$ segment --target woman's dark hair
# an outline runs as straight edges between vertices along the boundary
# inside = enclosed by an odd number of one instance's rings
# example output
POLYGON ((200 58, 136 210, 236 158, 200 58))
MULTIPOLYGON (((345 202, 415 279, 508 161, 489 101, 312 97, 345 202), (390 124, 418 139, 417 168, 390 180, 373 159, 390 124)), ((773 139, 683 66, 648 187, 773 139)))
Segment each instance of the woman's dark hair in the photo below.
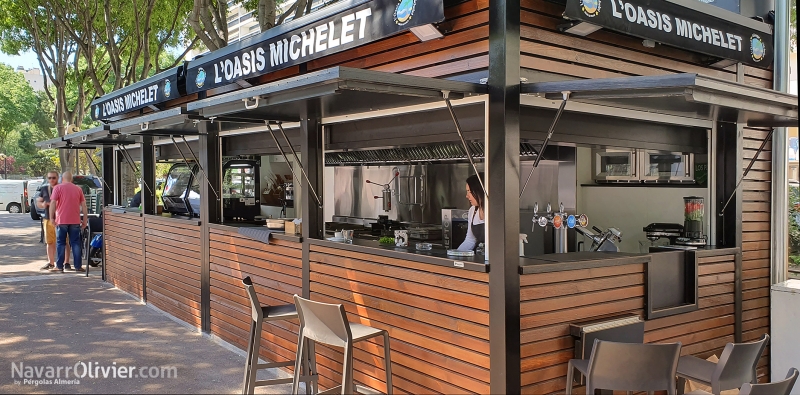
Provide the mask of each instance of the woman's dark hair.
POLYGON ((472 195, 478 203, 478 208, 484 208, 485 193, 483 188, 481 182, 484 178, 484 173, 478 173, 477 175, 473 175, 467 178, 466 183, 469 188, 472 195))

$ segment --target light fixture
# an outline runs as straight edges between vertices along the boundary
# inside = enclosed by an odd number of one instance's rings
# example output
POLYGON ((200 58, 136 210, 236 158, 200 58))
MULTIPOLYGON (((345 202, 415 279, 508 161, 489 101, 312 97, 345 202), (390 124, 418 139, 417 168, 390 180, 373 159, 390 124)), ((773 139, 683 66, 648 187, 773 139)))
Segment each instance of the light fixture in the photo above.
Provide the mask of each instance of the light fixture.
POLYGON ((565 24, 560 25, 557 27, 559 31, 579 36, 585 36, 590 34, 602 28, 601 26, 586 22, 580 21, 572 21, 565 24))
POLYGON ((646 39, 642 41, 642 45, 647 48, 655 48, 656 44, 656 42, 652 40, 646 39))
POLYGON ((436 27, 431 24, 422 25, 410 28, 410 31, 423 42, 435 39, 441 38, 444 36, 436 27))

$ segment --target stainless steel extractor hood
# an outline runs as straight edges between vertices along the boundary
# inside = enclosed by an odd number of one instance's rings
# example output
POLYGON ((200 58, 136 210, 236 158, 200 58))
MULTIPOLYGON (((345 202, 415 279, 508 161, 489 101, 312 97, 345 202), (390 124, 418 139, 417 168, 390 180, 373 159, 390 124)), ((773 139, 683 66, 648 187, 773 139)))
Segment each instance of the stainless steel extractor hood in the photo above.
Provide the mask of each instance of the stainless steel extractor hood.
MULTIPOLYGON (((332 166, 383 164, 433 163, 466 161, 467 157, 461 144, 457 143, 443 143, 430 145, 413 147, 404 147, 351 151, 325 152, 325 166, 332 166)), ((472 159, 483 159, 485 155, 485 144, 481 142, 467 142, 472 159)), ((538 150, 532 143, 522 142, 520 146, 520 156, 531 158, 536 157, 538 150)))

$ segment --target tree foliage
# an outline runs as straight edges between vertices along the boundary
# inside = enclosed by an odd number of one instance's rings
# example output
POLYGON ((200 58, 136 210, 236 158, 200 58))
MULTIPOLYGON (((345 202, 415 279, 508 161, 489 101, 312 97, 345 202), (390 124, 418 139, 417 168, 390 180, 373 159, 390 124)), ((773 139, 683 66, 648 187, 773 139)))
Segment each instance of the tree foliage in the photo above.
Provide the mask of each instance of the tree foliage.
POLYGON ((38 103, 36 96, 33 90, 22 74, 14 71, 10 66, 4 64, 0 64, 0 105, 0 152, 5 151, 9 134, 32 117, 37 107, 38 103))

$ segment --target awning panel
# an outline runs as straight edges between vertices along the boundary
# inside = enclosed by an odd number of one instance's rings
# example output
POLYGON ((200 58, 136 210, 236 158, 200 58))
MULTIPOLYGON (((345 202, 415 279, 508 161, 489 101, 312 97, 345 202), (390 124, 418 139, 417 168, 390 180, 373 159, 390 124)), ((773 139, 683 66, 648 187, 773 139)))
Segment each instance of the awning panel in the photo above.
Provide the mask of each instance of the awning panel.
POLYGON ((771 90, 695 74, 676 74, 672 75, 580 80, 521 84, 521 93, 534 95, 555 100, 561 100, 564 92, 570 92, 569 100, 613 107, 623 108, 716 121, 737 122, 762 126, 780 126, 792 121, 797 126, 798 112, 797 97, 771 90))
POLYGON ((320 100, 324 117, 339 116, 442 101, 444 91, 452 100, 485 93, 486 87, 478 84, 342 67, 335 67, 283 80, 190 103, 186 108, 190 111, 196 111, 205 118, 213 118, 260 122, 267 120, 298 121, 304 102, 309 99, 320 100))
POLYGON ((198 135, 199 131, 197 125, 201 120, 198 116, 189 112, 185 109, 181 107, 171 109, 123 120, 111 124, 111 130, 124 135, 157 136, 177 136, 198 135))

